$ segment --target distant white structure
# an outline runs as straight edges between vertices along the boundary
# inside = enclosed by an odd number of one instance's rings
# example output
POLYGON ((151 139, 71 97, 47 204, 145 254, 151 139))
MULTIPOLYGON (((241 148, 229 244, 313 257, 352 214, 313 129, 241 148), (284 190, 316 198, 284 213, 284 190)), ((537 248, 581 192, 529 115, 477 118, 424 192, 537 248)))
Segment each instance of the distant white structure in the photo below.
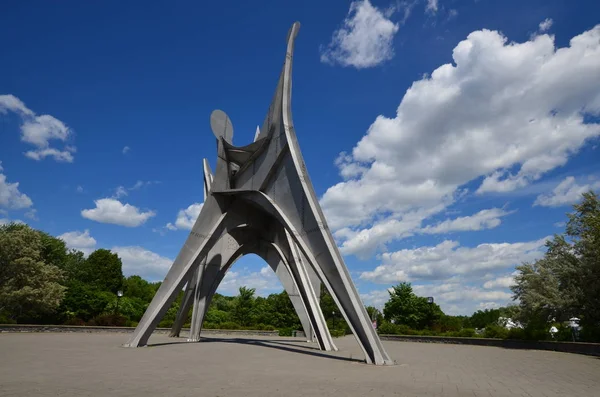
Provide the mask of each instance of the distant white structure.
POLYGON ((498 321, 498 325, 499 325, 507 329, 517 328, 521 328, 520 329, 524 328, 522 324, 521 323, 510 318, 503 317, 499 317, 498 321))

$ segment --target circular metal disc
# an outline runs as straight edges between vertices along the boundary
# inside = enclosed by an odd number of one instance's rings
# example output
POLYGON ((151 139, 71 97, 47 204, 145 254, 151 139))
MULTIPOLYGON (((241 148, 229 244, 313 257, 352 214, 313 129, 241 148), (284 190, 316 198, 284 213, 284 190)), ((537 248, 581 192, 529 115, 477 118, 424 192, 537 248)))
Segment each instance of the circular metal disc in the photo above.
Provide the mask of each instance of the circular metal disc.
POLYGON ((212 112, 210 118, 210 123, 213 134, 218 138, 223 137, 227 142, 232 143, 233 133, 233 127, 230 119, 224 111, 217 109, 212 112))

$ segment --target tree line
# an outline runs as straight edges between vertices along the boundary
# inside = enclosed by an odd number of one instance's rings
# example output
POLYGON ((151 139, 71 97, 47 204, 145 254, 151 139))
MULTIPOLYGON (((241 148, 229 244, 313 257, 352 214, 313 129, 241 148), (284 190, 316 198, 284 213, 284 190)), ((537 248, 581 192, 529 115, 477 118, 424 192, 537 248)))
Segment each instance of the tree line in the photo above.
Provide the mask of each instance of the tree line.
MULTIPOLYGON (((512 290, 516 304, 496 309, 479 310, 470 316, 453 316, 445 314, 437 304, 415 294, 410 283, 401 283, 393 287, 382 312, 374 307, 367 307, 368 315, 377 323, 379 333, 441 335, 472 337, 477 336, 541 340, 551 338, 549 328, 555 326, 559 332, 553 337, 560 340, 571 340, 573 336, 565 322, 574 317, 580 318, 582 327, 579 340, 600 341, 600 202, 595 192, 587 192, 569 214, 565 231, 549 240, 544 257, 536 261, 519 265, 512 290), (519 326, 509 329, 505 325, 509 318, 519 326)), ((137 275, 123 277, 121 261, 117 254, 105 249, 96 250, 86 257, 82 252, 68 249, 62 240, 23 224, 0 225, 0 323, 136 326, 160 285, 160 282, 149 282, 137 275), (123 297, 117 297, 117 291, 122 291, 123 297)), ((285 291, 265 297, 257 296, 253 288, 241 287, 237 296, 215 295, 207 312, 204 328, 239 329, 278 329, 282 335, 289 335, 293 329, 301 329, 300 322, 285 291)), ((322 287, 320 305, 331 332, 335 336, 347 334, 350 329, 327 290, 322 287)), ((183 296, 181 292, 160 323, 159 327, 170 327, 175 319, 183 296)))

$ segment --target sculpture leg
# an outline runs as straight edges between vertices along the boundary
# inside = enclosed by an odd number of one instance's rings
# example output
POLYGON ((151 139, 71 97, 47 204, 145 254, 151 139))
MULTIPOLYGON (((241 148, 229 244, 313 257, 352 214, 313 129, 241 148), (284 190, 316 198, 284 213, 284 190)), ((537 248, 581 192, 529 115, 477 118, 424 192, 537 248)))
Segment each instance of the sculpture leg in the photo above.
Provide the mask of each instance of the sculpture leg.
POLYGON ((194 294, 196 287, 195 279, 197 278, 197 274, 198 270, 196 270, 193 275, 191 279, 187 281, 185 292, 184 296, 179 309, 174 323, 169 334, 169 337, 179 337, 181 330, 187 319, 188 314, 191 307, 192 307, 194 294))
POLYGON ((301 323, 303 330, 308 341, 312 341, 313 329, 311 322, 300 293, 292 276, 277 252, 273 248, 266 254, 267 262, 282 283, 287 294, 301 323))
POLYGON ((177 257, 164 280, 130 339, 124 346, 129 347, 136 347, 146 345, 148 339, 176 297, 178 292, 194 270, 194 265, 198 260, 206 255, 210 249, 226 230, 227 215, 220 213, 216 200, 209 200, 204 205, 210 207, 204 209, 197 220, 184 246, 177 257), (206 235, 200 234, 197 230, 210 232, 206 235))

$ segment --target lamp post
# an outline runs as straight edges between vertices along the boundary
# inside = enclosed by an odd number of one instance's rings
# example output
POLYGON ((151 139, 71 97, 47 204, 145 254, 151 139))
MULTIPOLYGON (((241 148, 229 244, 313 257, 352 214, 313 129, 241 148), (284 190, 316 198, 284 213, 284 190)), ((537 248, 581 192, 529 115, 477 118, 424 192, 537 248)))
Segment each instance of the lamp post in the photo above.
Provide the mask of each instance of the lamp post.
POLYGON ((332 311, 332 324, 333 322, 332 326, 333 324, 332 328, 335 329, 335 311, 332 311))
POLYGON ((118 314, 119 303, 120 299, 123 295, 123 291, 122 290, 118 290, 117 293, 117 302, 115 312, 115 314, 118 314))

